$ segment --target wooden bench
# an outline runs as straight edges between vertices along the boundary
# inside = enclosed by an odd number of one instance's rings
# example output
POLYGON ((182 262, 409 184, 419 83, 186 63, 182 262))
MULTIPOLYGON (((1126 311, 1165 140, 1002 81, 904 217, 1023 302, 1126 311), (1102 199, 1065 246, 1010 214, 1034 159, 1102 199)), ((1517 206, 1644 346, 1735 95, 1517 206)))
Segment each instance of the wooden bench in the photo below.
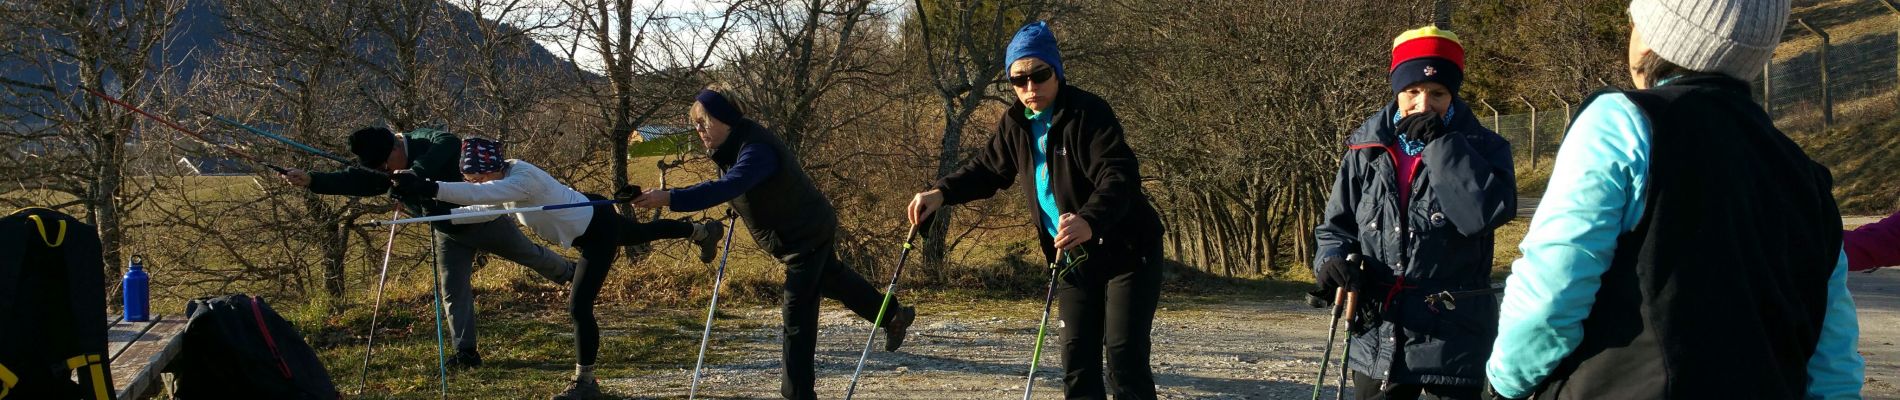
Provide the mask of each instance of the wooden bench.
POLYGON ((107 349, 116 399, 138 399, 156 393, 158 388, 164 385, 160 376, 163 369, 178 354, 187 320, 178 316, 155 315, 146 322, 123 321, 121 316, 108 318, 107 349))

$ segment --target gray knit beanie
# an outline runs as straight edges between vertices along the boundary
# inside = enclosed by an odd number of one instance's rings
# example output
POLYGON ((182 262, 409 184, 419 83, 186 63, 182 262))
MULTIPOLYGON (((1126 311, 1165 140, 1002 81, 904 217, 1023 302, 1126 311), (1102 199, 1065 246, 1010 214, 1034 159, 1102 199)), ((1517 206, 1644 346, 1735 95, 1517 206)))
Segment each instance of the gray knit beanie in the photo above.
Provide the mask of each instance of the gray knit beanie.
POLYGON ((1771 59, 1790 14, 1789 0, 1632 0, 1628 10, 1635 29, 1654 53, 1666 60, 1690 70, 1724 74, 1743 80, 1752 80, 1771 59))

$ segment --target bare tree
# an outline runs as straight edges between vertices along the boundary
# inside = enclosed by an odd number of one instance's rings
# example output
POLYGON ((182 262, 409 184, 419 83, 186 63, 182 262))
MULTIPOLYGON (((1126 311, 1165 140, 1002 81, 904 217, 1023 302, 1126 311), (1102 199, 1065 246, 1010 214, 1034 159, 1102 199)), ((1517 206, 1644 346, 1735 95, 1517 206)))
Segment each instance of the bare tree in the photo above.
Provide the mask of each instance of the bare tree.
POLYGON ((1162 212, 1171 256, 1184 263, 1227 275, 1266 273, 1311 258, 1311 234, 1343 149, 1341 138, 1391 96, 1382 87, 1388 37, 1364 32, 1397 32, 1411 22, 1385 11, 1391 5, 1369 1, 1314 1, 1268 4, 1229 0, 1199 0, 1164 5, 1128 3, 1078 10, 1064 27, 1074 55, 1069 64, 1088 62, 1091 68, 1068 68, 1070 80, 1105 96, 1117 109, 1151 183, 1146 188, 1162 212), (1279 257, 1290 249, 1295 256, 1290 264, 1279 257))
POLYGON ((445 91, 438 62, 447 60, 443 53, 446 47, 425 40, 430 29, 441 25, 435 17, 445 5, 437 0, 366 0, 367 12, 360 18, 367 21, 370 33, 357 51, 352 51, 358 66, 377 78, 372 84, 360 87, 363 99, 374 105, 390 127, 398 131, 412 130, 447 113, 448 105, 442 102, 430 104, 427 99, 438 99, 446 97, 433 95, 445 91))
MULTIPOLYGON (((292 2, 235 0, 224 4, 222 20, 232 34, 222 42, 220 58, 210 63, 192 88, 198 103, 229 117, 282 128, 280 133, 302 142, 333 149, 341 147, 337 127, 361 126, 370 121, 356 106, 364 101, 360 92, 369 79, 360 75, 359 44, 372 33, 360 25, 361 16, 375 11, 361 3, 341 0, 292 2)), ((279 263, 259 263, 252 258, 273 253, 232 254, 233 263, 249 273, 225 274, 227 279, 264 278, 281 273, 321 276, 322 286, 329 299, 345 299, 347 258, 351 234, 364 235, 349 223, 375 210, 353 197, 339 202, 302 190, 282 190, 274 181, 263 193, 271 209, 254 208, 249 219, 259 224, 256 229, 275 228, 275 232, 255 232, 248 237, 224 240, 269 240, 260 248, 280 248, 289 255, 316 253, 316 258, 292 256, 279 263), (307 269, 319 269, 318 274, 300 274, 307 269), (277 202, 299 205, 285 208, 277 202)), ((328 166, 328 162, 272 143, 270 154, 299 167, 328 166)), ((202 232, 215 238, 240 228, 202 232)), ((178 221, 178 226, 196 226, 189 221, 178 221)), ((197 207, 217 207, 213 204, 193 204, 197 207)), ((199 215, 204 210, 194 210, 186 215, 199 215)))
POLYGON ((452 66, 459 76, 471 78, 470 82, 455 88, 457 94, 453 98, 465 99, 466 106, 458 107, 455 120, 472 131, 510 143, 529 137, 516 137, 523 127, 524 116, 551 99, 561 96, 562 86, 574 84, 555 79, 563 78, 553 54, 544 52, 534 40, 568 23, 559 6, 524 0, 455 0, 454 4, 469 13, 441 13, 440 18, 444 25, 469 28, 469 32, 448 32, 450 46, 460 52, 455 58, 461 61, 452 66))
POLYGON ((11 121, 0 133, 15 145, 31 144, 38 154, 12 160, 20 170, 34 173, 7 177, 16 181, 12 189, 30 188, 64 194, 74 199, 60 206, 83 206, 86 220, 99 229, 110 278, 115 280, 121 266, 125 216, 130 202, 123 196, 129 143, 140 139, 133 132, 137 120, 132 114, 81 92, 81 88, 112 93, 135 105, 148 106, 160 97, 163 88, 156 84, 170 73, 155 57, 166 43, 184 0, 149 0, 104 3, 39 1, 0 4, 0 28, 8 44, 0 55, 0 63, 11 71, 31 73, 33 81, 8 79, 0 83, 11 95, 0 103, 11 121))
MULTIPOLYGON (((597 56, 607 79, 605 88, 592 84, 580 87, 580 100, 592 108, 604 124, 594 125, 599 136, 606 139, 612 168, 612 186, 628 184, 628 156, 626 144, 638 128, 678 107, 704 80, 698 75, 709 67, 715 50, 731 29, 730 11, 744 3, 736 0, 725 7, 725 12, 709 15, 688 11, 670 11, 661 1, 643 9, 629 0, 565 0, 564 4, 573 17, 571 27, 574 39, 565 44, 564 52, 571 59, 580 59, 584 56, 597 56), (695 28, 707 28, 699 33, 695 28)), ((592 73, 577 73, 586 77, 592 73)))
MULTIPOLYGON (((1041 12, 1044 5, 1041 0, 913 0, 915 14, 906 31, 917 33, 913 44, 921 55, 929 83, 941 104, 942 129, 934 177, 946 176, 957 167, 965 150, 964 135, 968 122, 984 104, 1005 101, 989 89, 999 82, 1005 68, 1005 49, 1013 31, 1041 12)), ((937 218, 942 222, 933 226, 924 248, 924 259, 937 263, 942 262, 947 250, 946 234, 952 221, 953 210, 945 208, 937 218)))
MULTIPOLYGON (((750 41, 753 46, 736 50, 730 57, 729 79, 736 81, 740 90, 745 91, 759 120, 775 130, 795 154, 802 154, 810 144, 848 120, 820 117, 820 102, 835 91, 853 88, 876 90, 873 80, 890 77, 887 61, 868 56, 879 42, 865 31, 892 10, 875 8, 871 0, 808 0, 750 3, 738 13, 747 30, 755 35, 750 41)), ((807 169, 823 169, 820 164, 807 169)))

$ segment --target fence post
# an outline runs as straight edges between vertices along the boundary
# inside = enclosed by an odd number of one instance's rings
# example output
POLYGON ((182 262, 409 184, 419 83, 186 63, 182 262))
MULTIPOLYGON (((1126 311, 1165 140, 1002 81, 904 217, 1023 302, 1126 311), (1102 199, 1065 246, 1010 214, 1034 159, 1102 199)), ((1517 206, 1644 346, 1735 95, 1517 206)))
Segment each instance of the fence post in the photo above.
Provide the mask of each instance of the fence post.
POLYGON ((1520 95, 1516 98, 1526 104, 1531 110, 1529 122, 1528 126, 1529 130, 1530 145, 1529 150, 1532 170, 1536 169, 1538 165, 1538 149, 1537 118, 1537 107, 1524 96, 1520 95))
POLYGON ((1830 44, 1830 36, 1824 31, 1816 28, 1802 19, 1796 19, 1797 23, 1807 30, 1813 33, 1821 39, 1818 55, 1821 90, 1823 121, 1823 133, 1831 129, 1833 117, 1833 107, 1829 82, 1829 75, 1827 69, 1828 48, 1830 44))
POLYGON ((1500 115, 1497 109, 1492 106, 1484 99, 1479 99, 1479 102, 1493 113, 1493 120, 1490 126, 1493 129, 1501 129, 1500 121, 1501 123, 1500 115))
POLYGON ((1551 97, 1556 97, 1556 102, 1564 102, 1564 129, 1559 129, 1556 132, 1556 142, 1564 143, 1564 135, 1568 135, 1569 131, 1569 125, 1571 116, 1577 116, 1577 114, 1569 114, 1569 100, 1564 100, 1564 97, 1560 97, 1560 95, 1556 95, 1556 91, 1549 91, 1551 97))
MULTIPOLYGON (((1896 4, 1893 0, 1877 0, 1896 16, 1896 43, 1900 45, 1900 4, 1896 4)), ((1896 107, 1900 109, 1900 68, 1896 68, 1896 76, 1895 97, 1896 107)), ((1900 67, 1900 51, 1897 50, 1896 65, 1900 67)))
POLYGON ((1448 30, 1453 30, 1451 22, 1451 17, 1454 7, 1455 0, 1435 0, 1433 25, 1438 28, 1448 30))
POLYGON ((1560 95, 1556 95, 1556 91, 1546 91, 1558 102, 1562 102, 1564 105, 1564 127, 1569 127, 1569 118, 1574 115, 1569 113, 1569 100, 1564 100, 1564 97, 1560 97, 1560 95))

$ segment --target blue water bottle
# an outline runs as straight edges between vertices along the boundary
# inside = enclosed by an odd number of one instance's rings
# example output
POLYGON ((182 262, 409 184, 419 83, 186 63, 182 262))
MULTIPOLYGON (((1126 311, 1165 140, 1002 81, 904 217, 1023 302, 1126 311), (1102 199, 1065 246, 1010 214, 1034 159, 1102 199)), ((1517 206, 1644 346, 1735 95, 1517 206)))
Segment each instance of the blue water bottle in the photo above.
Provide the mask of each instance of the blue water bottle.
POLYGON ((123 292, 124 320, 134 322, 144 322, 149 320, 149 277, 143 269, 142 256, 134 255, 131 259, 129 267, 123 278, 123 292))

